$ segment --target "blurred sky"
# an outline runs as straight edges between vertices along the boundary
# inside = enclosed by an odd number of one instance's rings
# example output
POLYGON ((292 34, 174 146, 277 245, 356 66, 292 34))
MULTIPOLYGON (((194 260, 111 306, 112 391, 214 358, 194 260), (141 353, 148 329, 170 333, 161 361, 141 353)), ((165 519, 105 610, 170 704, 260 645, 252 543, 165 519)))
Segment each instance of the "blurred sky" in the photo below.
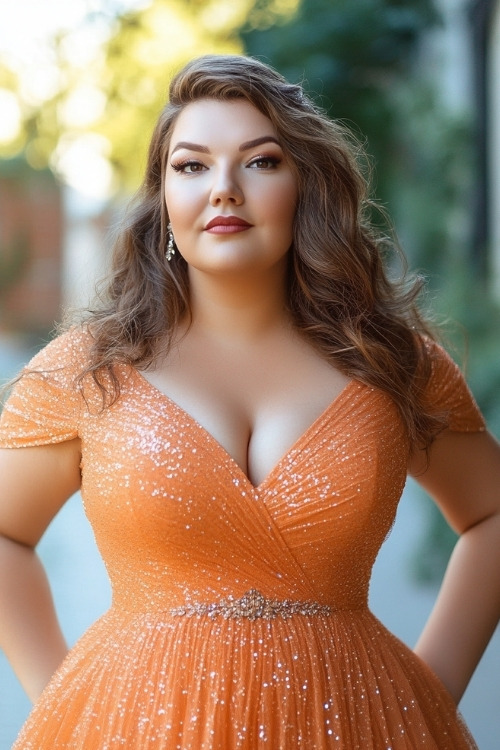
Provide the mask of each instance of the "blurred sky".
MULTIPOLYGON (((147 6, 150 0, 0 0, 0 52, 10 63, 14 63, 16 67, 28 65, 32 67, 38 60, 46 61, 47 57, 46 41, 49 36, 58 30, 68 30, 80 26, 89 14, 111 17, 119 12, 134 8, 147 6)), ((96 26, 95 33, 99 33, 96 26)))

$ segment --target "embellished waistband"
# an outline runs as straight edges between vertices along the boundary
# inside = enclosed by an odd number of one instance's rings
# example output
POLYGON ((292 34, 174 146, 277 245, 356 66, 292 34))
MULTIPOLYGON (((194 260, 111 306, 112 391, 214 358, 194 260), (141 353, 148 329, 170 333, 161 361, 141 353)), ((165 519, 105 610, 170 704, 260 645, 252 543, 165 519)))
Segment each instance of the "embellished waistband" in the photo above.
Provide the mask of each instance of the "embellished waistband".
POLYGON ((268 598, 256 589, 251 589, 238 599, 230 596, 215 603, 192 603, 170 610, 170 614, 174 616, 185 616, 190 617, 198 615, 206 615, 212 618, 220 616, 227 619, 245 618, 249 620, 255 620, 259 618, 268 620, 280 617, 285 619, 297 614, 309 616, 320 615, 330 615, 333 610, 331 606, 312 601, 277 600, 268 598))

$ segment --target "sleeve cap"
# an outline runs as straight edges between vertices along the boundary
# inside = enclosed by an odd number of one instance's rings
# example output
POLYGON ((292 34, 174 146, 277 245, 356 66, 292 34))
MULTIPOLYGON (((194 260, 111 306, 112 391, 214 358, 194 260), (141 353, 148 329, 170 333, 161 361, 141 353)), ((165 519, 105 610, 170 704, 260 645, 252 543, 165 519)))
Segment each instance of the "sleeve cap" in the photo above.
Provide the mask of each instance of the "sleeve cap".
POLYGON ((482 431, 486 429, 485 421, 461 370, 442 346, 431 340, 426 340, 425 344, 430 360, 431 367, 429 379, 425 391, 425 400, 427 408, 432 412, 439 412, 445 414, 448 429, 459 432, 471 432, 482 431))
POLYGON ((82 397, 76 384, 76 377, 84 366, 85 354, 88 350, 88 342, 83 332, 72 330, 56 338, 37 354, 31 360, 22 371, 5 404, 0 420, 0 447, 7 448, 39 446, 71 440, 78 436, 82 397))

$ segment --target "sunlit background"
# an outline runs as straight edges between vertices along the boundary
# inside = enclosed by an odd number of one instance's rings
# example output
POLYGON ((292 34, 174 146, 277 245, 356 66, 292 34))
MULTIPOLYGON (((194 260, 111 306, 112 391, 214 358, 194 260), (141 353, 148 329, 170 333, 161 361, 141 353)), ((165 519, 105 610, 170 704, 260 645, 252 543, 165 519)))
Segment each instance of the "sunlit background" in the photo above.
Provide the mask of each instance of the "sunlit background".
MULTIPOLYGON (((500 63, 500 1, 494 0, 55 0, 0 0, 0 380, 8 378, 46 341, 66 308, 90 304, 97 280, 106 272, 113 228, 141 177, 152 127, 163 104, 171 75, 193 56, 210 52, 246 52, 268 61, 293 81, 300 81, 332 116, 344 120, 363 141, 371 158, 375 193, 388 209, 411 264, 429 277, 428 304, 437 318, 448 320, 447 339, 460 363, 467 360, 467 377, 493 431, 500 437, 500 63)), ((371 596, 373 609, 390 628, 412 645, 431 605, 435 589, 454 540, 432 504, 411 484, 405 492, 397 525, 378 562, 371 596)), ((53 524, 41 546, 67 636, 71 642, 106 608, 109 596, 106 579, 76 496, 53 524)), ((464 699, 462 708, 482 750, 499 750, 500 639, 497 633, 464 699)), ((5 660, 0 662, 0 750, 9 748, 29 707, 5 660)))

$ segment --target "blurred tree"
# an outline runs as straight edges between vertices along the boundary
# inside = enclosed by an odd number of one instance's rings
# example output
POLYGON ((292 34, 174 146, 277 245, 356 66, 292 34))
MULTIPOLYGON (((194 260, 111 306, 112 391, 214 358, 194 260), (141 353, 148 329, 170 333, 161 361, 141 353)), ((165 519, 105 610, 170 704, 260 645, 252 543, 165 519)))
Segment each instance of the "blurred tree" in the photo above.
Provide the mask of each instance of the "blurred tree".
POLYGON ((169 80, 173 72, 192 57, 206 53, 237 53, 243 50, 238 30, 251 19, 252 24, 273 23, 289 16, 297 6, 298 0, 267 0, 256 4, 251 0, 152 0, 148 5, 114 16, 105 2, 99 11, 90 12, 78 27, 56 34, 48 44, 44 72, 37 87, 33 70, 15 71, 0 59, 0 95, 16 97, 21 124, 15 136, 2 142, 0 131, 0 156, 11 156, 23 150, 30 165, 38 169, 49 165, 57 174, 83 191, 98 194, 98 181, 103 184, 102 192, 113 193, 118 187, 126 191, 136 187, 143 170, 147 145, 154 122, 165 101, 169 80))
POLYGON ((268 60, 290 80, 301 81, 305 78, 307 87, 332 117, 342 120, 367 142, 367 149, 376 164, 377 193, 384 200, 390 200, 395 172, 398 168, 401 136, 401 104, 396 95, 397 87, 409 83, 419 44, 424 33, 439 20, 431 0, 302 0, 296 13, 284 23, 264 29, 253 26, 251 15, 242 37, 248 52, 268 60))
POLYGON ((106 61, 104 87, 109 102, 99 131, 112 142, 111 161, 122 183, 131 186, 136 184, 143 171, 147 145, 153 125, 166 98, 169 79, 174 72, 194 56, 210 53, 241 53, 243 49, 239 29, 248 23, 276 23, 289 16, 298 4, 298 0, 266 0, 256 3, 252 0, 157 0, 144 10, 124 15, 117 19, 115 29, 105 48, 106 61))

